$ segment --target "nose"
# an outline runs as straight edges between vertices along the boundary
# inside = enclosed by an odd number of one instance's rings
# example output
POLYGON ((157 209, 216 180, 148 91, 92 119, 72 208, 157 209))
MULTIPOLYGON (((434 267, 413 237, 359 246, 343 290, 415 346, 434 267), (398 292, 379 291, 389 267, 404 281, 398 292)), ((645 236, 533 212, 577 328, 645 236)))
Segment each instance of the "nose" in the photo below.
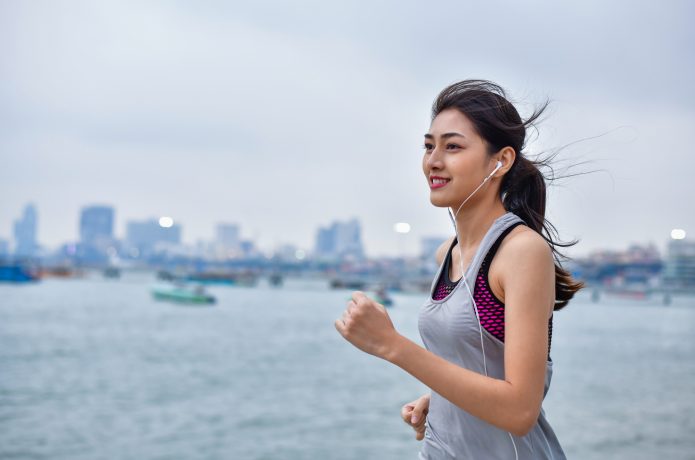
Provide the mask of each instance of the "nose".
POLYGON ((426 154, 426 165, 428 169, 440 169, 443 167, 442 152, 440 152, 438 148, 434 148, 429 154, 426 154))

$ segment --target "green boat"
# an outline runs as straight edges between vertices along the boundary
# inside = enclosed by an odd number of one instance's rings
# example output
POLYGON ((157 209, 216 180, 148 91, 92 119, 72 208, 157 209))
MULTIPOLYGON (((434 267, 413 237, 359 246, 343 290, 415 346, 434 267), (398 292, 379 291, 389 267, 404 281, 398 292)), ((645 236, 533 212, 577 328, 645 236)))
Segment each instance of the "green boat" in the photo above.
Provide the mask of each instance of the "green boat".
POLYGON ((161 284, 153 287, 151 291, 154 298, 158 300, 166 300, 179 303, 196 304, 212 304, 216 302, 216 298, 212 295, 206 292, 202 286, 193 286, 178 284, 161 284))

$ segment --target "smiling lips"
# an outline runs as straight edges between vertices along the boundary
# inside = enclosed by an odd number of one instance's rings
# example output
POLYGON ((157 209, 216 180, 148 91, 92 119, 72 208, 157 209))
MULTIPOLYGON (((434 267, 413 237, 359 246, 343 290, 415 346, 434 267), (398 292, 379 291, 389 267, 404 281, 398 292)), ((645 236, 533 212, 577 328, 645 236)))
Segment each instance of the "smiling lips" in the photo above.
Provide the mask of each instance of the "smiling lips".
POLYGON ((431 176, 430 179, 430 187, 432 190, 440 188, 445 186, 450 180, 451 179, 448 179, 436 176, 431 176))

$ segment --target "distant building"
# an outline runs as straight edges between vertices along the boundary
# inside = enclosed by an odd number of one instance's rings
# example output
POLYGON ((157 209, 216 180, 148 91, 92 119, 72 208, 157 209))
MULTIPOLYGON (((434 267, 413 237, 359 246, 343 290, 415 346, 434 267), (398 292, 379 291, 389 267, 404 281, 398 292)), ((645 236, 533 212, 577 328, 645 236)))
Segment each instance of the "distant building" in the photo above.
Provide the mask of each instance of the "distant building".
POLYGON ((219 223, 216 228, 216 241, 221 244, 227 247, 234 248, 239 247, 239 225, 234 224, 219 223))
POLYGON ((569 269, 573 276, 594 285, 607 287, 614 286, 634 285, 638 284, 647 285, 658 283, 658 278, 663 269, 663 263, 658 250, 654 244, 650 243, 649 245, 630 245, 627 250, 602 250, 594 251, 586 257, 574 259, 572 263, 563 268, 569 269))
POLYGON ((131 221, 127 223, 126 236, 126 242, 130 249, 130 255, 133 256, 145 257, 158 251, 177 246, 181 244, 181 226, 177 224, 161 222, 162 220, 153 219, 145 221, 131 221))
POLYGON ((304 258, 304 252, 294 245, 290 244, 284 244, 277 247, 274 251, 274 257, 282 261, 291 262, 296 262, 304 258))
POLYGON ((0 258, 5 257, 9 255, 9 244, 8 240, 0 239, 0 258))
POLYGON ((239 226, 235 224, 221 223, 216 226, 215 243, 215 253, 217 258, 226 259, 239 257, 242 255, 239 226))
POLYGON ((80 212, 79 229, 80 239, 77 249, 77 258, 83 262, 88 263, 105 263, 108 259, 108 253, 115 250, 114 225, 114 208, 109 206, 98 205, 84 207, 80 212))
POLYGON ((37 213, 34 204, 28 204, 24 209, 23 216, 14 223, 14 235, 15 243, 14 254, 19 257, 33 257, 37 252, 38 247, 37 238, 37 213))
POLYGON ((346 258, 361 259, 365 256, 361 236, 361 226, 356 218, 346 222, 337 221, 332 223, 330 227, 324 228, 319 228, 316 239, 315 250, 316 257, 323 259, 342 259, 346 258))
POLYGON ((242 257, 247 258, 257 258, 261 256, 261 254, 259 250, 256 246, 254 242, 250 240, 243 240, 240 242, 240 246, 242 257))
POLYGON ((333 232, 331 228, 319 228, 316 239, 315 249, 315 253, 317 257, 328 256, 333 254, 335 246, 335 237, 333 232))
POLYGON ((104 242, 111 243, 114 238, 114 208, 107 206, 90 206, 82 209, 80 217, 80 242, 85 245, 96 246, 102 246, 104 242))
POLYGON ((695 291, 695 241, 682 239, 683 240, 672 240, 668 243, 666 260, 662 277, 665 287, 676 290, 684 290, 695 291))
POLYGON ((657 262, 661 259, 657 246, 652 243, 648 245, 643 245, 633 244, 629 246, 627 250, 601 250, 593 251, 587 258, 590 262, 599 263, 644 263, 657 262))

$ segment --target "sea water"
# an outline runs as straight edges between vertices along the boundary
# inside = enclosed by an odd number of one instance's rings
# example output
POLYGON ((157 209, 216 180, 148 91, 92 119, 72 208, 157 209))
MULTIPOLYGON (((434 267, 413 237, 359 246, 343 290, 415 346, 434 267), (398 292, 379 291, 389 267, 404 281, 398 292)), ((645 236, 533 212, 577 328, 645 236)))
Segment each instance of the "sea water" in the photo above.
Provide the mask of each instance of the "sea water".
MULTIPOLYGON (((427 391, 424 385, 397 367, 355 349, 339 335, 332 324, 342 313, 351 292, 330 290, 321 282, 287 282, 285 287, 211 288, 218 301, 214 306, 185 306, 152 300, 149 277, 126 277, 117 281, 96 279, 50 280, 28 285, 0 285, 0 459, 416 459, 419 446, 412 430, 400 418, 400 407, 427 391)), ((607 298, 595 304, 584 294, 555 316, 551 356, 554 362, 554 377, 543 408, 570 459, 694 459, 695 452, 695 300, 677 299, 668 307, 655 300, 630 302, 607 298)), ((417 314, 426 294, 393 295, 396 304, 388 311, 397 330, 418 343, 417 314)))

